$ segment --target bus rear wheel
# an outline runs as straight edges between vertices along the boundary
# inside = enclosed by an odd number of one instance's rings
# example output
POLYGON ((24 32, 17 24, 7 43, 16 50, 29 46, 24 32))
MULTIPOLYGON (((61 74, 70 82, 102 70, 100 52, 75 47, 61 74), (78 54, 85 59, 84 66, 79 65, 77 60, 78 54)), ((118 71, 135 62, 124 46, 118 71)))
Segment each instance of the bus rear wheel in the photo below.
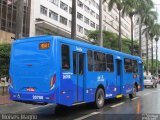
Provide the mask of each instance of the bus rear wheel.
POLYGON ((131 94, 129 94, 129 98, 131 99, 136 97, 136 94, 137 90, 135 85, 134 87, 131 94))
POLYGON ((96 93, 95 100, 95 104, 96 108, 100 109, 101 108, 104 106, 105 99, 104 96, 104 90, 101 88, 99 88, 96 93))

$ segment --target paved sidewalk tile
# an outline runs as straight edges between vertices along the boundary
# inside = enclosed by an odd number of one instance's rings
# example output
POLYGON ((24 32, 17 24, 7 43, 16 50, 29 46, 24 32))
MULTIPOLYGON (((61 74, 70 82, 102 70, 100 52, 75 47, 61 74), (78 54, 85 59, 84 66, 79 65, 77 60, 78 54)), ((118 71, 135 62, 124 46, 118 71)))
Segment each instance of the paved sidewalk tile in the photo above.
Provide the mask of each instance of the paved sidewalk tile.
POLYGON ((0 105, 7 104, 11 103, 12 102, 9 97, 8 95, 6 96, 0 96, 0 105))
POLYGON ((8 90, 7 86, 6 88, 5 86, 4 91, 3 93, 3 89, 4 88, 0 87, 0 105, 7 104, 11 103, 12 102, 9 97, 8 90))

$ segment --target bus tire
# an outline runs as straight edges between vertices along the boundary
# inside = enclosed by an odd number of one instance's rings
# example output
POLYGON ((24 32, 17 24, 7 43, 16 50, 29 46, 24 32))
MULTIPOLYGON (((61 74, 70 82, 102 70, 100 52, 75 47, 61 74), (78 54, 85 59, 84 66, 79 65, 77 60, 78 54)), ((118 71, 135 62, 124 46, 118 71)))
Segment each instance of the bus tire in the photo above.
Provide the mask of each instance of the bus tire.
POLYGON ((129 94, 129 98, 131 99, 136 97, 136 91, 137 93, 136 86, 134 86, 134 87, 131 94, 129 94))
POLYGON ((98 88, 97 92, 96 93, 95 100, 95 104, 96 108, 100 109, 101 108, 104 106, 105 98, 104 94, 104 90, 102 88, 98 88))

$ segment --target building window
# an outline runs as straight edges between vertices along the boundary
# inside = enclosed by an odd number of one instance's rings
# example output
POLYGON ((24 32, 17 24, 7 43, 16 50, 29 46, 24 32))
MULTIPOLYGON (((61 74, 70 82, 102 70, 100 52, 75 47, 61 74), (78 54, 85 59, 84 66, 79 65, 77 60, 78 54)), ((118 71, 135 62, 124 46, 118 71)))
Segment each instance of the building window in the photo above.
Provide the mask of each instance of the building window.
POLYGON ((90 13, 90 8, 88 6, 84 5, 84 10, 88 13, 90 13))
POLYGON ((72 14, 72 9, 73 8, 69 7, 69 13, 72 14))
POLYGON ((95 28, 95 23, 92 21, 90 21, 90 26, 94 28, 95 28))
POLYGON ((97 13, 96 15, 96 19, 99 19, 99 15, 97 13))
POLYGON ((83 27, 79 25, 77 25, 77 31, 83 34, 83 27))
POLYGON ((113 55, 111 55, 107 54, 106 56, 107 68, 107 72, 114 72, 114 62, 113 55))
POLYGON ((106 59, 105 54, 98 52, 94 52, 94 71, 106 71, 106 59))
POLYGON ((103 9, 106 13, 107 9, 105 5, 104 6, 103 4, 103 9))
POLYGON ((125 58, 124 61, 124 66, 125 72, 132 73, 132 60, 127 58, 125 58))
POLYGON ((69 26, 71 29, 71 24, 72 24, 70 19, 69 22, 69 26))
POLYGON ((49 17, 54 20, 58 21, 58 14, 50 10, 49 13, 49 17))
POLYGON ((61 53, 62 57, 62 69, 65 70, 69 70, 70 68, 70 53, 69 46, 68 45, 64 45, 64 43, 61 47, 61 51, 62 55, 61 53))
POLYGON ((132 63, 133 69, 133 73, 138 73, 138 64, 136 60, 133 60, 132 63))
POLYGON ((84 22, 89 25, 89 19, 86 17, 84 17, 84 22))
POLYGON ((92 9, 91 11, 91 15, 94 17, 95 17, 95 13, 92 9))
POLYGON ((84 34, 87 35, 88 34, 88 30, 84 28, 84 34))
POLYGON ((77 1, 77 5, 83 9, 83 3, 79 0, 77 1))
POLYGON ((93 71, 93 52, 90 50, 89 49, 87 53, 88 59, 88 71, 93 71))
POLYGON ((67 18, 65 18, 61 16, 60 17, 60 23, 63 23, 61 24, 67 25, 67 18))
POLYGON ((47 16, 47 8, 41 5, 40 8, 40 13, 46 16, 47 16))
POLYGON ((99 30, 99 25, 96 24, 96 30, 99 30))
POLYGON ((78 12, 77 14, 77 18, 83 21, 83 15, 78 12))
POLYGON ((99 11, 99 6, 97 2, 95 5, 95 6, 99 11))
POLYGON ((58 6, 59 2, 59 0, 49 0, 49 1, 57 6, 58 6))
POLYGON ((95 5, 95 1, 93 0, 91 0, 91 3, 94 7, 95 5))
POLYGON ((60 8, 67 12, 68 12, 68 5, 64 3, 61 1, 60 4, 60 8))

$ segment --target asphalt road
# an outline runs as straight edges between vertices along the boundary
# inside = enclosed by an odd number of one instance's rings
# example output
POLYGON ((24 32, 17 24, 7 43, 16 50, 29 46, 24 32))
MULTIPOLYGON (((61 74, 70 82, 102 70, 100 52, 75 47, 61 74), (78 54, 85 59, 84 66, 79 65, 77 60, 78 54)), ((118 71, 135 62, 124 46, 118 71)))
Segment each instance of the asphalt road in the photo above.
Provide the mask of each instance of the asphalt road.
POLYGON ((10 113, 15 114, 36 114, 38 118, 38 119, 47 120, 73 120, 71 119, 80 120, 84 120, 82 119, 89 120, 136 120, 140 120, 143 118, 149 118, 150 119, 145 119, 143 120, 148 120, 152 119, 156 120, 160 120, 160 109, 160 85, 158 85, 158 88, 147 88, 143 91, 138 93, 136 98, 135 98, 131 100, 126 96, 120 99, 112 99, 106 100, 106 103, 104 108, 100 109, 96 109, 91 105, 86 104, 72 107, 69 108, 65 107, 56 107, 56 105, 49 104, 44 106, 38 105, 33 105, 22 103, 14 103, 6 105, 0 105, 0 113, 2 114, 6 114, 10 113))

